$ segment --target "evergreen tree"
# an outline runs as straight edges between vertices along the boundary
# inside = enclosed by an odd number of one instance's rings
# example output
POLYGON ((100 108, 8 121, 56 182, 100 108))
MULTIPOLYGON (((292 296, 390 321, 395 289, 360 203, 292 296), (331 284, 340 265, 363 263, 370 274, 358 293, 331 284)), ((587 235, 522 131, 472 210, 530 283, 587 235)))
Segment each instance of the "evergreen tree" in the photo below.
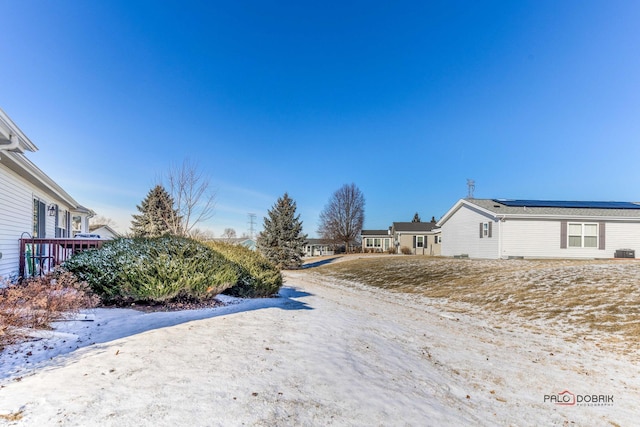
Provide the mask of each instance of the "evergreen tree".
POLYGON ((302 264, 303 246, 307 238, 302 232, 302 223, 296 213, 296 203, 286 192, 268 212, 268 217, 264 218, 263 230, 257 238, 257 246, 266 258, 275 264, 280 268, 288 269, 299 268, 302 264))
POLYGON ((137 208, 140 213, 139 215, 133 215, 133 219, 131 223, 131 230, 134 237, 155 237, 170 234, 175 225, 179 223, 179 217, 174 205, 173 199, 163 186, 157 185, 150 190, 146 197, 137 208))
POLYGON ((421 221, 421 219, 418 213, 416 212, 413 218, 412 222, 415 223, 420 223, 421 221))

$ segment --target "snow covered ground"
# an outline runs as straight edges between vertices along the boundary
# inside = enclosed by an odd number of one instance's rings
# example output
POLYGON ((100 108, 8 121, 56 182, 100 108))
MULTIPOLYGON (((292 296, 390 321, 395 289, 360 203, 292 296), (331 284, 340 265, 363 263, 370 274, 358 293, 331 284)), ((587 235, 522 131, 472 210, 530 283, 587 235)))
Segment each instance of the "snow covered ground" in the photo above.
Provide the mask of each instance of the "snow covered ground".
POLYGON ((637 366, 623 354, 607 350, 590 340, 566 341, 562 331, 530 329, 514 320, 510 323, 493 319, 490 314, 463 314, 448 310, 444 303, 416 295, 396 293, 327 279, 304 271, 286 272, 286 285, 279 298, 256 300, 230 300, 227 307, 196 311, 149 313, 118 309, 98 309, 89 313, 95 320, 63 322, 43 338, 6 351, 0 357, 0 425, 172 425, 225 426, 246 425, 281 426, 508 425, 613 425, 636 425, 640 415, 640 383, 637 366), (552 401, 567 398, 576 405, 560 405, 552 401))

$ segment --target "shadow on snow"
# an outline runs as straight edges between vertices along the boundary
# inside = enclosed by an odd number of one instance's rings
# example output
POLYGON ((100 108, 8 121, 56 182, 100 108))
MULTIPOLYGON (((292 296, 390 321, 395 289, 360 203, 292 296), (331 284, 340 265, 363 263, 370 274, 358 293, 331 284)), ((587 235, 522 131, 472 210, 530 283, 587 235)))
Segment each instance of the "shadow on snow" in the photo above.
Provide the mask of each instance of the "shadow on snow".
MULTIPOLYGON (((244 299, 233 301, 224 306, 204 309, 167 312, 144 312, 131 309, 115 308, 101 308, 83 311, 84 314, 94 317, 94 321, 72 321, 58 322, 54 331, 37 331, 41 338, 5 348, 0 355, 0 366, 4 365, 4 369, 0 369, 0 381, 3 382, 9 378, 27 374, 37 368, 42 361, 47 366, 53 365, 49 359, 54 357, 72 353, 79 349, 97 344, 101 344, 153 330, 177 325, 189 322, 256 310, 274 308, 285 310, 313 310, 308 304, 299 300, 312 295, 292 287, 281 287, 277 297, 272 298, 244 299)), ((67 358, 63 358, 59 363, 64 363, 67 358)))

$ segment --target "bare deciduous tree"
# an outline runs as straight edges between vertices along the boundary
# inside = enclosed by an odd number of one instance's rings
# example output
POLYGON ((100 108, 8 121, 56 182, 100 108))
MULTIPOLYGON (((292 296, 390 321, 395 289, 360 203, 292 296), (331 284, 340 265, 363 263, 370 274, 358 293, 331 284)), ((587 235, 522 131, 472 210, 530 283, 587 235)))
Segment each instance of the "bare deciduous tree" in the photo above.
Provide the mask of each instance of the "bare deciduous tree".
POLYGON ((350 244, 356 241, 360 235, 364 221, 364 211, 365 201, 362 193, 355 184, 346 184, 334 193, 320 215, 320 222, 318 233, 322 238, 337 242, 344 243, 345 247, 345 251, 349 251, 350 244))
POLYGON ((209 180, 198 167, 197 164, 185 159, 181 165, 172 167, 166 176, 167 186, 174 200, 175 207, 179 215, 174 224, 171 225, 173 234, 179 235, 190 236, 196 225, 211 218, 214 214, 216 192, 211 186, 209 180))
POLYGON ((199 228, 193 228, 190 233, 190 237, 197 240, 203 241, 212 240, 215 238, 215 234, 213 231, 209 230, 203 230, 199 228))
POLYGON ((90 225, 92 226, 96 225, 97 226, 106 226, 113 227, 118 226, 116 222, 110 218, 100 215, 96 215, 98 216, 91 217, 89 220, 90 225))
POLYGON ((223 234, 222 232, 221 238, 223 238, 227 240, 229 242, 237 236, 235 229, 231 228, 225 228, 223 234))

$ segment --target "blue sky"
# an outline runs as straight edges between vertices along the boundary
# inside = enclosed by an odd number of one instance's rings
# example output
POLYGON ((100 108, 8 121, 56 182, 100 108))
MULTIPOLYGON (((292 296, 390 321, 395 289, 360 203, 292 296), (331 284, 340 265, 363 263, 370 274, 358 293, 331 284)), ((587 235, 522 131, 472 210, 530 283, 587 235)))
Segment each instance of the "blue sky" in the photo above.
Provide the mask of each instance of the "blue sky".
POLYGON ((257 213, 258 230, 267 211, 285 191, 296 201, 306 234, 316 236, 318 216, 333 192, 345 184, 356 183, 366 199, 365 229, 385 229, 394 221, 410 221, 416 211, 425 220, 443 215, 459 198, 467 196, 466 178, 476 180, 476 198, 504 198, 639 201, 640 109, 640 3, 636 1, 477 1, 355 2, 79 1, 0 0, 1 31, 0 105, 41 150, 28 157, 69 192, 80 203, 117 222, 118 229, 126 231, 136 207, 162 174, 185 159, 197 162, 217 189, 217 213, 204 227, 219 235, 228 226, 240 234, 248 230, 248 212, 257 213))

